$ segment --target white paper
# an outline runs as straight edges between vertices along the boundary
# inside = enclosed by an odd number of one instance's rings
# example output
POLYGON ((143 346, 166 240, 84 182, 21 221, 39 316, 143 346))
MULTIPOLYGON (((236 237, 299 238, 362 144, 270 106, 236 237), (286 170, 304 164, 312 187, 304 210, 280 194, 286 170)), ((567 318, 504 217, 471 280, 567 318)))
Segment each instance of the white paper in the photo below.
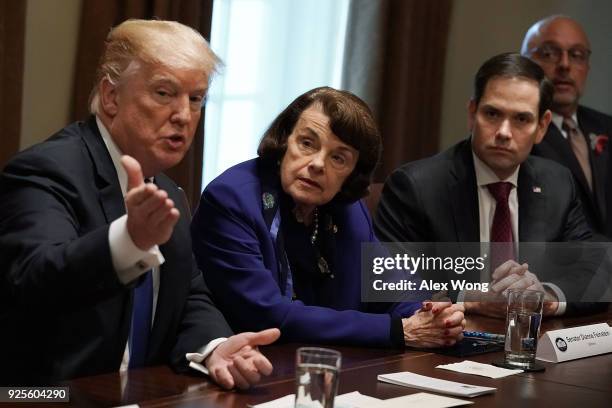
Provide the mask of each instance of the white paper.
POLYGON ((255 408, 293 408, 295 400, 295 394, 291 394, 271 401, 255 405, 249 405, 250 407, 255 408))
POLYGON ((362 394, 357 391, 352 392, 344 394, 337 396, 334 401, 334 406, 337 408, 367 408, 377 406, 382 400, 362 394))
MULTIPOLYGON (((357 391, 336 396, 333 404, 337 408, 371 408, 377 406, 382 400, 362 394, 357 391)), ((293 408, 295 401, 295 394, 291 394, 272 401, 255 405, 249 405, 253 408, 293 408)))
POLYGON ((473 397, 489 393, 495 392, 497 388, 479 386, 438 379, 421 375, 406 371, 402 372, 379 375, 378 380, 383 382, 420 389, 452 395, 468 397, 473 397))
POLYGON ((422 392, 381 401, 378 405, 372 406, 376 408, 447 408, 473 404, 474 402, 427 393, 422 392))
POLYGON ((495 379, 501 378, 512 375, 518 374, 524 371, 520 369, 509 369, 498 367, 488 364, 487 364, 466 360, 462 362, 443 365, 438 365, 437 368, 468 374, 478 375, 495 379))

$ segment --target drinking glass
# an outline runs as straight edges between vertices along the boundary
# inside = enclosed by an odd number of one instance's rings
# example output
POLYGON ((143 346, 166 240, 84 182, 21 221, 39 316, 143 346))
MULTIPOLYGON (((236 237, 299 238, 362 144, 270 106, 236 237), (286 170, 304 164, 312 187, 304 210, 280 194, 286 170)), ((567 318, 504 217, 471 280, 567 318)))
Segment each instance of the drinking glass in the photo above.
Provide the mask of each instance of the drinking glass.
POLYGON ((507 312, 505 338, 505 364, 519 368, 530 369, 535 367, 535 360, 537 345, 541 323, 544 298, 544 293, 540 291, 530 290, 509 290, 507 294, 507 312))
POLYGON ((311 347, 302 347, 297 350, 296 355, 296 392, 295 407, 298 408, 333 408, 338 385, 338 375, 341 364, 341 356, 340 352, 331 349, 311 347))

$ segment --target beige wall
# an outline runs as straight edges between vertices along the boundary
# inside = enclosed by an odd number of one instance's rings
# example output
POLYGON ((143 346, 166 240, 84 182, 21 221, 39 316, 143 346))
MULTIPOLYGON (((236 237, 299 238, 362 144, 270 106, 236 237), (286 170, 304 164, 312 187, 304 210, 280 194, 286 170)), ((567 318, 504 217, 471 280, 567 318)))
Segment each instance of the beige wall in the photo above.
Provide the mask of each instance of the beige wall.
POLYGON ((72 86, 81 4, 81 0, 28 0, 26 20, 25 46, 22 112, 21 149, 27 147, 46 138, 67 124, 69 120, 72 86))
POLYGON ((441 126, 442 148, 448 147, 467 135, 466 105, 472 91, 472 79, 479 66, 488 58, 499 53, 519 50, 524 33, 534 22, 547 15, 554 14, 566 14, 575 18, 583 24, 590 38, 593 54, 591 62, 592 67, 583 101, 587 105, 603 111, 612 114, 612 43, 612 27, 609 22, 609 18, 612 14, 612 3, 608 0, 557 1, 553 0, 497 0, 454 0, 446 63, 441 126))

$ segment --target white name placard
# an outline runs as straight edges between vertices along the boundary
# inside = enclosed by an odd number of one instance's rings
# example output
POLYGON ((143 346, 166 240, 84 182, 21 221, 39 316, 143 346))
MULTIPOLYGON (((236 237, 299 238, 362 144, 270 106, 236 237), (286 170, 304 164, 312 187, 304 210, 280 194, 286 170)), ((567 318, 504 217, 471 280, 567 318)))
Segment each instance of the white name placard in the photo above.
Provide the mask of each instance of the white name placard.
POLYGON ((536 356, 537 359, 555 363, 612 352, 612 328, 606 323, 589 325, 570 328, 546 332, 539 340, 536 356))

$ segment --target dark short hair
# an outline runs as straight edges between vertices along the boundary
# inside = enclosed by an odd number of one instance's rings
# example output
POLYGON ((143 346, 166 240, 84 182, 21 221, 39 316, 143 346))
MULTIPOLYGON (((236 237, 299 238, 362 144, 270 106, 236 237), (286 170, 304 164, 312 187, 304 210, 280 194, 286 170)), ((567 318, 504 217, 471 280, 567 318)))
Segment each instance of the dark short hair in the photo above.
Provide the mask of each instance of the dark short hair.
POLYGON ((380 135, 371 111, 366 103, 352 93, 327 87, 320 87, 311 90, 299 96, 292 102, 274 119, 261 140, 257 152, 260 157, 278 162, 283 158, 287 148, 287 141, 302 113, 313 104, 320 104, 324 112, 329 118, 330 129, 341 141, 354 148, 360 153, 355 168, 344 183, 340 191, 335 198, 347 202, 353 202, 367 195, 373 172, 380 158, 382 147, 380 135))
POLYGON ((540 66, 528 58, 516 53, 504 53, 495 56, 483 63, 476 74, 474 80, 474 88, 473 99, 478 106, 488 83, 493 78, 501 77, 512 78, 523 78, 534 81, 538 84, 539 90, 539 97, 538 116, 541 117, 547 109, 551 107, 554 89, 552 84, 540 66))

